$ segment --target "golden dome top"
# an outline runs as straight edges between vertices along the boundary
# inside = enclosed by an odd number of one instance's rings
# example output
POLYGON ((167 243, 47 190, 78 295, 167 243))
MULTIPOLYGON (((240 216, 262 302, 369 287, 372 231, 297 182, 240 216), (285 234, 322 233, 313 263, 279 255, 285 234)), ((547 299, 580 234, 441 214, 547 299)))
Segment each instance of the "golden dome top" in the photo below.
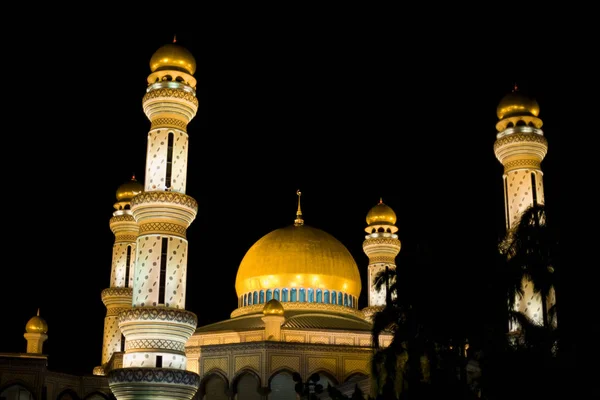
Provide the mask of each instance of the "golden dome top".
POLYGON ((152 55, 150 62, 150 68, 152 72, 159 70, 168 70, 170 69, 183 71, 193 75, 196 69, 196 61, 192 54, 185 48, 173 42, 162 46, 152 55))
POLYGON ((48 330, 48 326, 45 320, 39 316, 39 311, 38 309, 37 315, 31 318, 27 323, 25 328, 27 333, 41 333, 45 334, 48 330))
POLYGON ((515 85, 515 89, 510 93, 503 97, 497 107, 497 115, 499 119, 515 116, 531 116, 538 117, 540 109, 536 100, 526 96, 517 90, 515 85))
POLYGON ((276 299, 272 299, 267 302, 263 308, 263 314, 266 315, 276 315, 283 316, 284 314, 284 308, 282 304, 277 300, 276 299))
POLYGON ((334 237, 322 230, 302 224, 297 224, 272 231, 261 238, 248 250, 241 262, 236 277, 236 289, 238 296, 261 289, 308 288, 339 291, 350 294, 358 298, 361 290, 361 281, 356 262, 346 247, 334 237))
POLYGON ((380 198, 380 202, 369 210, 366 219, 367 225, 394 225, 396 222, 396 215, 394 211, 387 205, 382 202, 380 198))
POLYGON ((118 201, 129 201, 136 195, 142 192, 144 188, 142 184, 136 180, 135 176, 133 176, 130 181, 120 185, 116 192, 116 197, 118 201))

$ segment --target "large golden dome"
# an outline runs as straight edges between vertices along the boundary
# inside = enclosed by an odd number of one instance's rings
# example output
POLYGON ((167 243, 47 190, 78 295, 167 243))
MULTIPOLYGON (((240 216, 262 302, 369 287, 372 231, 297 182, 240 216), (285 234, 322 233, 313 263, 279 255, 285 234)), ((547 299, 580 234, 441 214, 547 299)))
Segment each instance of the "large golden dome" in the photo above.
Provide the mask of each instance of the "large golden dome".
POLYGON ((48 326, 45 320, 39 316, 39 312, 38 310, 38 314, 30 319, 27 323, 25 328, 27 333, 42 333, 44 334, 48 332, 48 326))
POLYGON ((131 180, 119 186, 116 192, 116 197, 118 201, 129 201, 136 195, 142 192, 144 188, 142 184, 136 180, 134 175, 131 180))
POLYGON ((501 100, 497 107, 497 115, 499 119, 501 119, 513 116, 520 116, 524 115, 538 117, 540 109, 537 101, 524 95, 516 90, 504 96, 501 100))
POLYGON ((236 280, 236 289, 238 296, 254 291, 263 289, 288 288, 311 288, 342 292, 350 294, 358 298, 361 290, 361 281, 357 265, 351 254, 344 245, 331 235, 319 229, 305 225, 292 225, 287 227, 275 230, 262 237, 247 251, 238 269, 236 280))
POLYGON ((193 75, 196 69, 196 61, 192 54, 185 48, 175 43, 169 43, 159 48, 152 56, 150 62, 150 67, 152 72, 159 70, 166 70, 170 69, 181 70, 193 75))
POLYGON ((374 225, 378 224, 385 225, 394 225, 396 222, 396 215, 394 211, 380 200, 380 202, 369 210, 366 219, 367 225, 374 225))

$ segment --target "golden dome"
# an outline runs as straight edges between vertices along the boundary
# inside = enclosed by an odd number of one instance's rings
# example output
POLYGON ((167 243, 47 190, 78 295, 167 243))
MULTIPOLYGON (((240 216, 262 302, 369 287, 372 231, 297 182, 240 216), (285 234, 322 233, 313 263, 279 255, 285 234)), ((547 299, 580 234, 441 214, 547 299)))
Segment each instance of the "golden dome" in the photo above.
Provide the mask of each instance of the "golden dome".
POLYGON ((193 75, 196 69, 196 61, 192 54, 185 48, 174 43, 169 43, 159 48, 152 56, 150 62, 150 67, 152 72, 159 70, 167 70, 172 69, 177 70, 181 70, 193 75))
POLYGON ((501 119, 513 116, 520 116, 524 115, 538 117, 540 109, 537 101, 524 95, 516 90, 514 90, 503 97, 497 107, 497 115, 499 119, 501 119))
POLYGON ((39 309, 37 315, 31 318, 27 323, 25 328, 27 333, 41 333, 45 334, 48 330, 48 326, 45 320, 39 316, 39 309))
POLYGON ((380 200, 380 202, 369 210, 366 219, 367 225, 375 225, 379 224, 384 225, 394 225, 396 222, 396 215, 394 211, 380 200))
POLYGON ((290 226, 272 231, 261 238, 248 250, 241 262, 236 277, 236 289, 238 296, 260 289, 306 288, 323 289, 339 291, 350 294, 358 298, 361 290, 361 281, 356 262, 346 247, 331 235, 322 230, 305 225, 290 225, 290 226))
POLYGON ((144 188, 142 184, 135 179, 134 175, 131 180, 119 186, 116 192, 116 197, 118 201, 129 201, 136 195, 142 192, 144 188))
POLYGON ((284 310, 283 306, 279 301, 275 299, 270 299, 265 305, 263 309, 263 314, 266 315, 278 315, 283 316, 284 314, 284 310))

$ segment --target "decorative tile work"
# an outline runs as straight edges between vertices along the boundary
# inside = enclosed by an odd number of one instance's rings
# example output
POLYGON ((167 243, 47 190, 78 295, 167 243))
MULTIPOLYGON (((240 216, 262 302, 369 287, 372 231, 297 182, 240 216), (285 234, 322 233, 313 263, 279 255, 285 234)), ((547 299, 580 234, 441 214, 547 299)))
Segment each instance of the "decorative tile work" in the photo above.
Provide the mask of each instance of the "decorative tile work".
POLYGON ((244 341, 249 342, 257 341, 261 341, 264 340, 263 337, 263 335, 247 335, 244 337, 244 341))
POLYGON ((145 234, 149 232, 153 234, 160 234, 160 233, 179 236, 186 239, 186 233, 187 227, 180 225, 171 223, 163 222, 151 222, 147 223, 140 223, 139 228, 139 234, 145 234))
POLYGON ((138 205, 149 203, 169 203, 187 207, 197 212, 198 208, 198 204, 195 199, 182 193, 163 191, 153 191, 149 192, 144 192, 137 195, 133 198, 131 204, 133 208, 138 205))
POLYGON ((337 358, 315 357, 308 356, 308 375, 309 375, 316 371, 320 370, 324 370, 330 373, 331 375, 336 376, 338 375, 337 370, 337 358))
POLYGON ((305 341, 306 340, 304 335, 297 335, 285 334, 285 341, 290 342, 297 342, 304 343, 305 341))
POLYGON ((214 369, 218 369, 222 371, 226 376, 228 369, 228 357, 201 357, 201 361, 203 364, 203 368, 204 374, 214 369))
POLYGON ((198 103, 198 99, 191 94, 182 90, 164 88, 157 90, 153 90, 145 94, 143 98, 142 104, 151 99, 164 98, 173 98, 182 99, 192 103, 197 109, 198 103))
POLYGON ((234 375, 240 370, 245 368, 249 368, 260 374, 260 359, 261 359, 260 355, 253 355, 235 356, 234 354, 234 375))
POLYGON ((354 338, 350 337, 336 337, 335 340, 335 344, 340 345, 354 345, 354 338))
POLYGON ((125 350, 145 349, 149 350, 154 349, 166 349, 184 352, 185 348, 185 343, 180 342, 171 340, 161 339, 143 339, 139 340, 131 340, 126 342, 125 350))
POLYGON ((344 359, 344 377, 355 372, 360 372, 364 373, 368 375, 370 372, 368 359, 344 359))
POLYGON ((197 326, 197 316, 192 312, 185 310, 165 308, 149 307, 134 307, 119 314, 119 323, 123 323, 131 321, 160 321, 164 322, 173 321, 192 326, 197 326))
POLYGON ((293 371, 300 371, 300 356, 292 355, 272 355, 270 358, 270 367, 269 371, 272 372, 281 369, 285 368, 289 369, 293 371))
POLYGON ((187 124, 183 121, 178 119, 172 118, 157 118, 152 121, 151 122, 151 130, 161 127, 174 127, 179 128, 184 131, 186 130, 187 124))
POLYGON ((309 335, 309 341, 310 343, 325 344, 329 344, 330 342, 329 337, 321 335, 314 335, 316 336, 311 335, 310 337, 309 335))
POLYGON ((198 387, 200 382, 197 374, 182 370, 157 369, 145 368, 124 368, 110 371, 108 375, 108 380, 109 384, 125 382, 130 383, 138 382, 143 383, 160 383, 178 385, 184 385, 198 387))

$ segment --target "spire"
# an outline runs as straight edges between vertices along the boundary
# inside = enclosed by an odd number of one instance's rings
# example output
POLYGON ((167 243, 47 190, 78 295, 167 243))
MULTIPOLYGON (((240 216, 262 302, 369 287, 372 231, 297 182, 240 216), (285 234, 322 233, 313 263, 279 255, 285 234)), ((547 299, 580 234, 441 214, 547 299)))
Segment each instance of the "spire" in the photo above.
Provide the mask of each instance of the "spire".
POLYGON ((176 34, 175 34, 173 39, 173 43, 176 43, 176 34))
POLYGON ((304 224, 304 221, 302 217, 301 204, 300 200, 301 198, 301 193, 299 189, 298 189, 296 193, 298 197, 298 208, 296 214, 296 218, 294 221, 294 225, 296 226, 300 226, 304 224))
POLYGON ((37 315, 39 318, 40 314, 40 310, 38 307, 37 311, 37 315))
POLYGON ((516 82, 515 82, 513 87, 512 92, 517 92, 518 90, 518 86, 516 82))
POLYGON ((382 197, 380 197, 380 199, 379 204, 383 204, 382 197))

